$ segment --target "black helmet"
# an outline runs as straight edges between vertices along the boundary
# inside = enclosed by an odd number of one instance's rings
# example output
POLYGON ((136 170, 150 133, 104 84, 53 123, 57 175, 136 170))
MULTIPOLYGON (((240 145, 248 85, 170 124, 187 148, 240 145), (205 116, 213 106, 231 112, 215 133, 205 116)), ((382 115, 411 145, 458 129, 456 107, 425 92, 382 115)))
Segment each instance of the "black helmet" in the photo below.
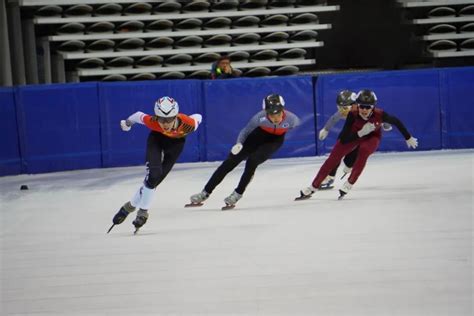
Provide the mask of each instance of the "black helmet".
POLYGON ((355 103, 356 95, 355 93, 349 90, 343 90, 339 92, 337 96, 336 101, 337 106, 349 106, 355 103))
POLYGON ((356 102, 357 103, 361 105, 367 105, 376 106, 377 102, 377 98, 374 92, 370 90, 366 89, 359 91, 357 95, 356 102))
POLYGON ((271 94, 266 97, 265 98, 263 102, 263 107, 267 114, 276 114, 282 111, 283 111, 285 103, 283 97, 277 94, 271 94))

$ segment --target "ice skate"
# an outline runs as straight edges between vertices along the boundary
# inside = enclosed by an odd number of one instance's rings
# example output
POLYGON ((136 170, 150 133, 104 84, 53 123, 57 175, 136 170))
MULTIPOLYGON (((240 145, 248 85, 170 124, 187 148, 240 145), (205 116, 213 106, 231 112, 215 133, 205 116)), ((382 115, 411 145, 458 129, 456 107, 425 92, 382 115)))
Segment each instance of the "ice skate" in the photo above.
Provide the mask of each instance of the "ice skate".
POLYGON ((202 192, 192 195, 190 198, 191 203, 187 204, 185 204, 185 207, 197 207, 202 206, 204 201, 209 197, 209 193, 203 190, 202 192))
POLYGON ((307 187, 301 190, 300 191, 300 196, 295 198, 295 201, 297 201, 309 199, 316 190, 314 187, 310 186, 311 187, 307 187))
POLYGON ((327 176, 326 178, 321 184, 319 188, 319 190, 326 190, 333 189, 334 187, 334 176, 327 176))
POLYGON ((108 233, 112 230, 115 225, 118 225, 122 223, 127 217, 131 212, 135 211, 135 207, 132 206, 130 202, 126 202, 115 215, 113 218, 113 223, 112 225, 107 232, 108 233))
POLYGON ((235 191, 233 191, 229 196, 224 199, 226 206, 222 207, 222 210, 229 210, 234 208, 237 201, 243 196, 235 191))
POLYGON ((343 185, 339 191, 340 195, 338 198, 338 200, 342 200, 347 193, 351 190, 352 186, 347 180, 343 185))
POLYGON ((343 170, 343 174, 340 179, 343 179, 346 175, 351 173, 352 169, 353 168, 350 168, 345 165, 344 164, 343 170))
POLYGON ((137 216, 133 222, 133 224, 135 227, 134 235, 135 234, 136 234, 141 227, 147 222, 148 216, 148 211, 143 209, 141 209, 137 212, 137 216))

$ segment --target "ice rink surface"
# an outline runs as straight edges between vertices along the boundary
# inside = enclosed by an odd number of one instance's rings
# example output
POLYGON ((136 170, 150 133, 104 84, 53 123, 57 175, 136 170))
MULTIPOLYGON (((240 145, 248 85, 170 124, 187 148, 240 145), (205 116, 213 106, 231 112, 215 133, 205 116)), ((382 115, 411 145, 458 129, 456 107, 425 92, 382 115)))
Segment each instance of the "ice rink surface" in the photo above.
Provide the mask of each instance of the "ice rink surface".
MULTIPOLYGON (((351 315, 473 315, 473 208, 474 150, 380 154, 372 155, 362 176, 344 200, 337 202, 337 190, 317 192, 310 200, 293 202, 300 189, 310 184, 324 157, 271 160, 260 166, 245 195, 233 211, 220 211, 224 197, 232 192, 242 172, 243 163, 225 179, 202 208, 183 208, 190 195, 201 190, 219 163, 178 164, 158 188, 148 222, 134 237, 132 222, 135 214, 106 234, 114 214, 132 195, 144 179, 144 167, 87 170, 37 175, 25 175, 0 178, 1 264, 1 315, 351 315), (28 192, 18 190, 23 183, 29 186, 28 192)), ((336 189, 343 183, 338 179, 336 189)))

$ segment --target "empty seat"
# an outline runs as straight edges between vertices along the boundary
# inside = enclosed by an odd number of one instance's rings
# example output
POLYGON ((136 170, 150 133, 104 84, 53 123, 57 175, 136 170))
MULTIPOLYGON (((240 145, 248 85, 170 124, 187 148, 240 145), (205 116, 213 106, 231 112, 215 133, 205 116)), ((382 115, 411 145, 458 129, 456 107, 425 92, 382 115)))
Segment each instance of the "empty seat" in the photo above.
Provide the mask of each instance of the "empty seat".
POLYGON ((88 58, 83 60, 82 60, 76 65, 76 69, 78 70, 95 69, 101 69, 103 68, 105 63, 103 59, 97 58, 88 58))
POLYGON ((278 56, 278 52, 274 50, 265 49, 267 50, 258 51, 250 56, 250 61, 261 61, 276 60, 278 56))
POLYGON ((121 5, 116 3, 106 3, 96 8, 94 14, 97 16, 110 16, 121 15, 121 13, 123 9, 121 5))
POLYGON ((257 77, 268 76, 271 72, 271 70, 269 68, 265 67, 254 67, 256 68, 252 68, 244 73, 244 76, 249 77, 257 77))
POLYGON ((193 36, 188 36, 181 38, 176 41, 175 42, 174 46, 177 48, 183 48, 200 47, 202 46, 203 40, 202 38, 198 36, 192 35, 193 36))
POLYGON ((60 6, 54 5, 46 5, 36 10, 34 14, 37 17, 60 17, 63 11, 63 10, 60 6))
POLYGON ((145 45, 145 49, 147 50, 151 50, 165 48, 172 48, 173 42, 174 44, 174 39, 173 39, 169 37, 159 37, 151 40, 145 45))
POLYGON ((208 20, 204 23, 203 28, 204 29, 223 29, 230 28, 230 26, 232 23, 231 19, 226 17, 219 17, 208 20))
POLYGON ((291 18, 289 24, 290 25, 313 24, 317 24, 319 21, 318 16, 312 13, 303 13, 301 14, 300 14, 291 18))
POLYGON ((181 79, 185 78, 185 74, 181 72, 175 71, 171 71, 173 72, 168 72, 160 76, 160 79, 171 79, 181 79))
POLYGON ((460 33, 465 33, 474 32, 474 23, 467 23, 469 24, 462 25, 460 28, 460 33))
POLYGON ((72 6, 64 10, 64 16, 68 17, 85 16, 89 16, 91 15, 93 10, 92 6, 85 4, 78 4, 73 6, 72 6))
POLYGON ((279 58, 280 60, 297 59, 304 59, 304 57, 306 54, 306 50, 305 50, 301 48, 293 48, 280 53, 279 58))
POLYGON ((75 40, 72 40, 61 43, 56 50, 60 52, 82 52, 84 49, 86 45, 85 44, 83 41, 75 40))
POLYGON ((447 34, 456 33, 456 27, 452 25, 448 24, 438 24, 429 28, 427 33, 430 34, 447 34))
POLYGON ((209 52, 200 55, 194 58, 193 61, 194 64, 211 64, 216 61, 220 58, 220 55, 217 53, 213 52, 209 52))
POLYGON ((204 47, 226 46, 230 46, 231 45, 232 37, 226 34, 220 34, 212 36, 204 41, 204 47))
POLYGON ((115 25, 113 23, 104 21, 100 21, 102 22, 98 22, 91 25, 87 28, 86 33, 90 34, 105 33, 113 33, 115 29, 115 25))
POLYGON ((183 6, 182 9, 183 12, 193 12, 208 11, 210 6, 209 2, 204 0, 195 0, 193 1, 188 3, 183 6))
POLYGON ((296 1, 286 0, 270 0, 268 4, 268 8, 276 8, 289 7, 293 7, 296 1))
POLYGON ((76 34, 80 34, 84 33, 85 28, 84 24, 80 23, 68 23, 63 25, 62 25, 56 30, 56 34, 61 35, 76 34))
POLYGON ((243 0, 240 5, 240 9, 243 10, 250 10, 261 9, 265 8, 268 2, 268 0, 243 0))
POLYGON ((188 19, 182 20, 176 23, 175 24, 175 29, 180 30, 184 30, 201 29, 202 22, 200 19, 194 18, 190 18, 188 19))
POLYGON ((256 27, 257 27, 260 22, 260 20, 258 17, 254 16, 245 16, 243 17, 237 18, 237 19, 233 21, 232 26, 234 28, 256 27))
POLYGON ((155 14, 160 14, 179 13, 180 11, 182 6, 179 2, 170 0, 171 1, 166 1, 161 3, 156 6, 155 6, 153 10, 155 14))
POLYGON ((150 55, 152 56, 147 56, 143 57, 136 61, 135 65, 137 68, 148 67, 155 67, 161 65, 161 64, 163 61, 163 57, 154 55, 150 55))
POLYGON ((290 36, 289 42, 300 42, 315 41, 318 35, 319 34, 315 31, 311 30, 304 30, 295 33, 290 36))
POLYGON ((228 56, 232 62, 235 62, 246 61, 249 59, 250 55, 251 54, 245 51, 234 51, 236 52, 231 52, 228 56))
POLYGON ((449 17, 453 17, 456 15, 456 11, 452 8, 448 7, 435 7, 428 12, 427 17, 430 18, 449 17))
POLYGON ((129 38, 124 40, 117 44, 116 49, 119 51, 140 50, 142 50, 145 44, 145 40, 138 38, 129 38))
POLYGON ((474 50, 474 38, 470 38, 465 40, 460 43, 460 50, 463 51, 470 51, 474 50))
POLYGON ((156 75, 152 73, 138 73, 140 74, 132 75, 129 80, 133 81, 137 81, 152 80, 156 79, 156 75))
POLYGON ((274 32, 266 35, 261 39, 262 43, 276 43, 287 42, 289 35, 285 32, 274 32))
POLYGON ((115 42, 111 40, 107 39, 101 39, 93 42, 88 45, 86 49, 87 52, 96 52, 113 51, 115 46, 115 42))
POLYGON ((120 56, 122 57, 117 57, 110 60, 106 62, 106 68, 110 69, 125 68, 133 68, 134 61, 133 58, 126 56, 120 56))
POLYGON ((187 76, 188 79, 209 79, 211 76, 211 74, 209 70, 198 70, 188 75, 187 76))
POLYGON ((210 11, 219 11, 236 10, 239 4, 238 0, 224 0, 222 1, 213 3, 211 6, 210 11))
POLYGON ((181 65, 190 64, 192 60, 192 56, 188 54, 176 54, 166 59, 164 63, 166 65, 181 65))
POLYGON ((259 43, 261 37, 259 34, 255 33, 244 33, 246 34, 242 34, 234 38, 232 42, 235 46, 243 45, 258 44, 258 41, 259 43))
POLYGON ((280 14, 276 14, 278 15, 272 15, 268 16, 260 22, 260 26, 265 27, 283 26, 287 25, 289 19, 288 16, 280 14))
POLYGON ((161 20, 156 20, 150 23, 145 27, 145 31, 147 32, 162 31, 168 30, 172 30, 174 23, 170 20, 164 20, 159 19, 161 20))
POLYGON ((283 66, 276 69, 271 72, 272 75, 279 76, 283 76, 294 75, 298 73, 299 69, 298 67, 291 65, 286 65, 288 66, 283 66))
POLYGON ((474 5, 469 5, 464 7, 459 10, 459 16, 473 16, 474 14, 474 5))
POLYGON ((150 14, 150 13, 152 9, 152 5, 148 3, 144 2, 140 2, 138 3, 134 3, 130 5, 123 10, 124 15, 145 15, 150 14))
POLYGON ((116 32, 120 33, 131 32, 142 32, 144 28, 144 22, 140 21, 135 21, 131 20, 133 21, 127 21, 121 24, 116 28, 116 32))
POLYGON ((112 74, 107 76, 106 76, 102 78, 102 81, 125 81, 127 80, 126 76, 125 76, 121 74, 112 74))
POLYGON ((455 51, 457 50, 457 46, 455 42, 451 40, 437 40, 439 41, 432 42, 428 47, 428 51, 431 52, 442 52, 455 51))

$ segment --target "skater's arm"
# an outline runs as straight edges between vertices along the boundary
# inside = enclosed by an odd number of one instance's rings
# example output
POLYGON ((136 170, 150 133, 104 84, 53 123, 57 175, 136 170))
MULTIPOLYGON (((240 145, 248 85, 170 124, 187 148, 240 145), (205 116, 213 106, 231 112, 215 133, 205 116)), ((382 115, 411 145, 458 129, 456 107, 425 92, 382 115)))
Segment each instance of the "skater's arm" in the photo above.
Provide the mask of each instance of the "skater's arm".
POLYGON ((179 114, 180 122, 180 124, 179 129, 185 133, 186 134, 188 134, 194 131, 196 131, 203 117, 199 114, 195 114, 188 116, 184 114, 179 114))
POLYGON ((240 132, 237 139, 237 143, 239 143, 243 144, 243 143, 251 132, 256 128, 259 126, 260 120, 260 119, 265 117, 265 113, 266 112, 262 111, 252 117, 252 118, 247 124, 240 132))
POLYGON ((138 111, 131 115, 126 119, 126 122, 128 126, 132 126, 133 124, 137 123, 145 125, 145 121, 146 117, 150 117, 150 115, 148 115, 142 112, 138 111))
POLYGON ((343 116, 337 111, 328 119, 323 128, 324 129, 327 131, 330 131, 337 122, 343 118, 343 116))
POLYGON ((300 121, 299 117, 295 114, 289 111, 285 111, 286 118, 285 119, 286 121, 289 125, 288 129, 292 129, 300 125, 300 121))
POLYGON ((406 140, 410 139, 411 138, 411 134, 408 131, 404 125, 397 117, 393 116, 390 115, 385 112, 383 112, 382 116, 382 120, 384 123, 388 123, 397 127, 397 129, 401 132, 405 139, 406 140))
POLYGON ((193 119, 195 124, 194 125, 194 130, 195 132, 202 121, 202 116, 203 115, 195 113, 197 114, 193 114, 189 117, 193 119))
POLYGON ((358 134, 356 132, 352 132, 352 126, 354 122, 354 117, 352 113, 349 113, 347 117, 343 128, 340 134, 339 135, 339 139, 342 144, 348 143, 355 140, 359 138, 358 134))

